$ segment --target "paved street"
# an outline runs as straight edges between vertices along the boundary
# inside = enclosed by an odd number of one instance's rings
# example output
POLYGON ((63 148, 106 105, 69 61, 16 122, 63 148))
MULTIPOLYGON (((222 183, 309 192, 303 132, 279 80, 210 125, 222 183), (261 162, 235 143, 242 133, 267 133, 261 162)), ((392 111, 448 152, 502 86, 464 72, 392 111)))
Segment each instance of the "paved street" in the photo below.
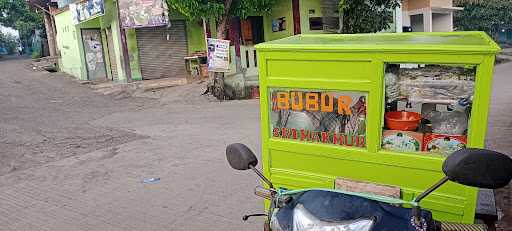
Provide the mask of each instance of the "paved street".
POLYGON ((256 218, 246 223, 241 222, 242 214, 262 211, 262 203, 252 193, 253 187, 258 184, 258 179, 249 172, 237 172, 229 168, 225 158, 225 145, 234 142, 243 142, 258 150, 259 114, 257 101, 239 101, 219 103, 200 95, 203 88, 193 84, 177 89, 162 90, 160 100, 148 98, 126 98, 119 100, 99 94, 60 74, 51 74, 32 71, 21 61, 0 62, 0 122, 1 175, 0 180, 0 230, 169 230, 260 230, 262 218, 256 218), (142 184, 143 178, 159 177, 160 183, 142 184))
MULTIPOLYGON (((254 196, 252 191, 259 181, 251 172, 236 172, 228 167, 224 152, 227 143, 244 142, 259 153, 259 105, 257 100, 220 102, 206 96, 200 96, 204 88, 196 83, 145 94, 141 97, 115 97, 102 95, 58 73, 33 72, 23 60, 0 61, 0 185, 0 230, 46 230, 50 231, 75 230, 261 230, 262 218, 255 218, 245 223, 240 220, 243 214, 261 212, 263 202, 254 196), (160 177, 160 182, 145 184, 143 178, 160 177)), ((497 66, 487 143, 491 148, 512 154, 512 63, 497 66)), ((500 192, 501 211, 510 219, 511 193, 510 188, 500 192)), ((500 227, 512 227, 502 222, 500 227)))
MULTIPOLYGON (((493 89, 493 93, 488 124, 488 132, 486 142, 488 148, 511 155, 512 155, 512 82, 512 62, 507 63, 496 66, 494 76, 493 89)), ((498 190, 497 195, 497 202, 501 205, 498 209, 504 216, 501 221, 497 224, 499 230, 512 230, 512 187, 510 183, 509 186, 503 189, 498 190)))

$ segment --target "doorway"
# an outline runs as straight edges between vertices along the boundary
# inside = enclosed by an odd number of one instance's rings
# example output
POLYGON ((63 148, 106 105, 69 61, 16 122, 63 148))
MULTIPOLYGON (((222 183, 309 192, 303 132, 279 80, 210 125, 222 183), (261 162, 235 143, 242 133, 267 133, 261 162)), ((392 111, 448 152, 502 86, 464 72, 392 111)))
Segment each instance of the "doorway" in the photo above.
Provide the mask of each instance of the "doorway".
POLYGON ((106 68, 104 60, 103 43, 102 45, 101 30, 99 29, 81 29, 82 40, 83 44, 87 71, 88 80, 94 81, 97 80, 107 80, 107 75, 106 68))
POLYGON ((264 30, 263 17, 261 16, 250 16, 246 18, 248 19, 244 19, 240 21, 241 34, 242 40, 242 45, 248 46, 251 45, 256 45, 256 44, 264 42, 264 30))
POLYGON ((416 15, 411 15, 410 18, 411 25, 413 33, 414 32, 424 32, 424 18, 423 14, 418 14, 416 15))

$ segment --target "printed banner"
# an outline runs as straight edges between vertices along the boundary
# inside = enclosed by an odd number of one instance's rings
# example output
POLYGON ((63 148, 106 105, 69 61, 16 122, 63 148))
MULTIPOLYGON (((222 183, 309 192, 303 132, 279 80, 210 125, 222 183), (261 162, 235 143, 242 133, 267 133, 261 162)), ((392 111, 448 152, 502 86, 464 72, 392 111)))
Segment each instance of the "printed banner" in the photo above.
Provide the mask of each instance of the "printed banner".
POLYGON ((362 147, 366 147, 366 104, 367 94, 358 92, 340 92, 324 91, 270 89, 271 98, 271 137, 296 141, 300 142, 319 143, 334 145, 362 147))
POLYGON ((207 38, 208 48, 208 70, 218 72, 225 72, 229 71, 229 58, 230 40, 225 40, 207 38))
POLYGON ((69 9, 72 16, 72 21, 73 19, 74 24, 78 24, 81 22, 98 17, 104 15, 104 1, 102 0, 87 0, 85 1, 84 1, 73 3, 69 5, 69 9))
POLYGON ((154 27, 168 25, 169 21, 168 16, 168 10, 167 5, 165 0, 119 0, 119 9, 121 21, 124 28, 154 27))

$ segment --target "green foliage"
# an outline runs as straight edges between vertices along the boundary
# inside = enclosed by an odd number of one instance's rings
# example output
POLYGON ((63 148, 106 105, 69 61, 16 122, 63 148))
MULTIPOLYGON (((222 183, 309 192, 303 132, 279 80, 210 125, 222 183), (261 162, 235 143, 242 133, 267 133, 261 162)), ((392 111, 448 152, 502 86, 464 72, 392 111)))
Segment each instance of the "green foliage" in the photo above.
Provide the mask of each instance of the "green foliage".
POLYGON ((176 10, 184 15, 191 20, 214 18, 212 19, 218 19, 224 16, 232 17, 233 16, 238 16, 244 18, 252 14, 262 13, 260 12, 270 11, 275 0, 167 0, 168 6, 171 8, 176 10), (226 11, 225 6, 227 2, 231 2, 231 6, 226 11))
POLYGON ((512 26, 512 1, 508 0, 487 0, 485 1, 480 1, 464 3, 460 6, 464 7, 464 11, 456 12, 454 19, 456 30, 469 31, 485 31, 493 35, 501 26, 512 26))
POLYGON ((44 27, 42 14, 30 10, 26 1, 24 0, 0 0, 0 24, 5 26, 14 28, 20 32, 20 39, 26 41, 33 35, 35 29, 43 29, 44 27))
POLYGON ((15 52, 18 45, 17 40, 17 38, 13 35, 6 33, 4 33, 0 32, 0 47, 2 47, 6 49, 9 54, 11 54, 15 52))
POLYGON ((32 52, 31 58, 34 59, 41 58, 42 57, 40 52, 39 51, 36 51, 32 52))
POLYGON ((393 21, 395 8, 399 6, 400 0, 339 0, 339 11, 343 13, 342 22, 342 33, 373 33, 388 29, 393 21))

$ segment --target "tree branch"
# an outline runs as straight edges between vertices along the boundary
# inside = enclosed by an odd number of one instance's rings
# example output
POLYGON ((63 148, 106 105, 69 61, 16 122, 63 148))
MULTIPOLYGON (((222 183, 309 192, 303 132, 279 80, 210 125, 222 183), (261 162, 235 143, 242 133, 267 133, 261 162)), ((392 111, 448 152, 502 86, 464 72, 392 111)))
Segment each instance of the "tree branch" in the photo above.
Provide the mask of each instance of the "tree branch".
POLYGON ((230 12, 233 1, 234 0, 225 0, 224 3, 224 14, 219 21, 217 27, 217 39, 225 39, 226 37, 227 25, 229 17, 229 12, 230 12))

